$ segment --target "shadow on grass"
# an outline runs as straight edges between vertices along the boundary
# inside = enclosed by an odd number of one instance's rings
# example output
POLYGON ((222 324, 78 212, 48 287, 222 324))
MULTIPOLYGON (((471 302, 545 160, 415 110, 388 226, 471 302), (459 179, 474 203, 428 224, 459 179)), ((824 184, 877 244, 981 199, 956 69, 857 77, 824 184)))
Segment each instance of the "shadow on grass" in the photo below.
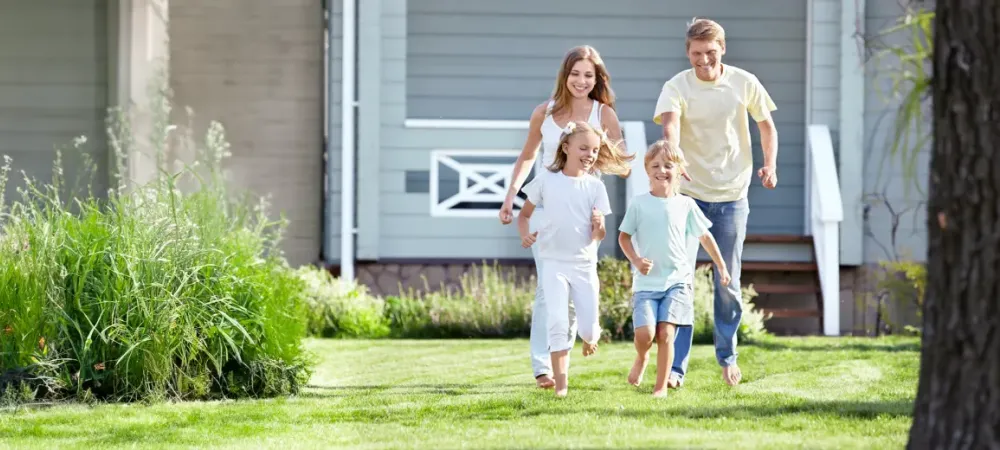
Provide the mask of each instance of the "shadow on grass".
MULTIPOLYGON (((602 415, 633 418, 662 417, 696 419, 712 419, 721 418, 753 420, 779 416, 808 415, 832 416, 842 418, 871 419, 882 416, 895 417, 911 417, 913 406, 912 401, 896 400, 886 401, 809 401, 780 405, 743 405, 735 404, 731 406, 696 406, 688 404, 677 404, 662 408, 590 408, 576 409, 572 411, 602 415)), ((555 411, 534 411, 526 415, 563 414, 568 411, 557 410, 555 411)))
POLYGON ((880 342, 876 340, 869 342, 856 342, 842 343, 832 340, 826 344, 821 341, 811 341, 807 343, 796 343, 781 341, 762 341, 746 344, 747 347, 756 348, 763 350, 774 351, 788 350, 797 351, 824 351, 828 352, 839 351, 882 352, 920 352, 920 341, 894 342, 880 342))

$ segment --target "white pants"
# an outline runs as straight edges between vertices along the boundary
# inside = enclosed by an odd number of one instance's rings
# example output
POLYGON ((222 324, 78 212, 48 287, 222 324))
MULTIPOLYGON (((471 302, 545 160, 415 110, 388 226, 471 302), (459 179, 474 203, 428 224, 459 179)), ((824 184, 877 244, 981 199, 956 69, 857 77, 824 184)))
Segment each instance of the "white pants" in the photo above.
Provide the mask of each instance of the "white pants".
POLYGON ((601 331, 599 320, 599 281, 595 262, 568 262, 552 260, 542 260, 540 281, 544 294, 547 313, 548 339, 549 353, 572 349, 575 338, 572 330, 569 304, 571 299, 575 308, 576 321, 580 338, 585 342, 591 344, 596 343, 600 337, 601 331))
MULTIPOLYGON (((548 342, 548 314, 542 282, 543 261, 539 256, 537 246, 531 247, 536 266, 537 281, 535 297, 532 312, 530 336, 530 354, 533 372, 536 378, 542 375, 553 375, 548 342)), ((576 336, 576 315, 574 305, 570 301, 568 308, 570 336, 576 336)), ((575 339, 571 339, 569 344, 571 349, 575 339)))

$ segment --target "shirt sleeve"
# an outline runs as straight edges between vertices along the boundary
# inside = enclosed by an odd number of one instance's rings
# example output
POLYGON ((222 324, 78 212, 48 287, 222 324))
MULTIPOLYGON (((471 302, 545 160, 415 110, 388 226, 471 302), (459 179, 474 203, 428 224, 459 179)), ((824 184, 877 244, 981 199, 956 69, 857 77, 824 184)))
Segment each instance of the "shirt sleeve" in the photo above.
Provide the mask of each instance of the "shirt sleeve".
POLYGON ((605 184, 599 180, 595 179, 596 191, 596 196, 594 206, 600 212, 604 215, 608 215, 612 213, 612 211, 609 198, 605 184))
POLYGON ((687 222, 687 232, 689 236, 700 238, 709 231, 709 229, 713 224, 704 214, 694 201, 695 200, 689 198, 689 210, 687 222))
POLYGON ((523 186, 522 190, 527 196, 528 201, 529 201, 537 207, 541 205, 542 201, 542 186, 544 183, 544 176, 540 174, 534 177, 530 182, 523 186))
POLYGON ((622 221, 619 227, 619 231, 633 236, 636 234, 638 225, 638 207, 637 202, 633 199, 628 206, 622 221))
POLYGON ((749 113, 756 122, 761 122, 766 120, 771 117, 771 112, 777 109, 775 104, 764 87, 757 77, 753 77, 749 80, 747 104, 749 113))
POLYGON ((683 99, 680 92, 670 80, 664 84, 657 100, 653 116, 653 122, 658 125, 662 125, 661 114, 668 112, 672 112, 681 113, 683 109, 683 99))

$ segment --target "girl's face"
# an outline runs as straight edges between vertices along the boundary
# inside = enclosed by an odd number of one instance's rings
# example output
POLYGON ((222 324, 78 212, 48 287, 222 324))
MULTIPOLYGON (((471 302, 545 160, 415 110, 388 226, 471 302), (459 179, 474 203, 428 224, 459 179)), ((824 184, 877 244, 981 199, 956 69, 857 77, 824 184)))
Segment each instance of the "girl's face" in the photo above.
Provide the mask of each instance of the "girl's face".
POLYGON ((567 88, 573 97, 580 98, 587 97, 593 89, 596 83, 596 70, 593 63, 586 59, 582 59, 573 65, 568 75, 566 82, 567 88))
POLYGON ((572 169, 582 169, 589 172, 597 162, 601 141, 600 137, 596 134, 592 132, 586 132, 582 133, 576 133, 569 138, 564 149, 567 156, 567 166, 572 169))
POLYGON ((678 175, 679 167, 665 158, 664 154, 661 154, 657 157, 652 159, 646 167, 647 175, 652 187, 670 188, 674 186, 674 182, 679 180, 678 175))

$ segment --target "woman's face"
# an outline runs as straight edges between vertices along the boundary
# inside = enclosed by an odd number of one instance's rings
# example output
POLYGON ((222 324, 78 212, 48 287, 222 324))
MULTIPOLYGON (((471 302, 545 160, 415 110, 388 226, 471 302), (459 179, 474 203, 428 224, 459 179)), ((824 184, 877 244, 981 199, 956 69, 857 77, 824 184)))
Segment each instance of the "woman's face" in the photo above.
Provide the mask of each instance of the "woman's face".
POLYGON ((566 82, 567 88, 573 97, 578 98, 583 98, 588 97, 596 83, 596 69, 593 63, 588 60, 584 59, 575 63, 572 67, 568 75, 566 82))

